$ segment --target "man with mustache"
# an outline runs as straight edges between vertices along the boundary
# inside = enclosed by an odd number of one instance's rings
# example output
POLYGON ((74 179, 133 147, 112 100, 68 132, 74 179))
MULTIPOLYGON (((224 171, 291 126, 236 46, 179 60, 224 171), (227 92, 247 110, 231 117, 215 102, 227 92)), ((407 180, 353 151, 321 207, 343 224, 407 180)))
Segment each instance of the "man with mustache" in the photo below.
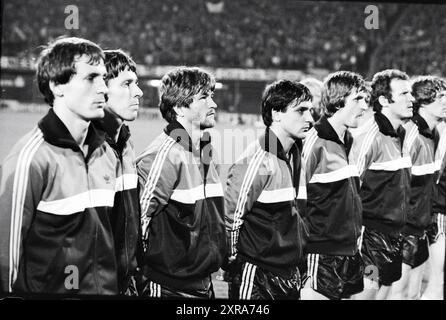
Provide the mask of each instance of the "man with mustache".
POLYGON ((302 300, 329 299, 345 299, 363 290, 364 265, 359 250, 359 245, 362 223, 362 206, 359 194, 359 176, 357 168, 348 158, 353 139, 348 129, 357 127, 361 117, 368 108, 366 101, 367 94, 364 80, 360 75, 346 71, 339 71, 328 76, 324 82, 321 101, 322 116, 306 138, 303 150, 307 188, 307 208, 305 216, 310 235, 305 250, 307 254, 307 281, 302 293, 302 300))
POLYGON ((256 141, 251 144, 229 170, 225 195, 226 219, 226 228, 229 236, 230 254, 224 268, 229 274, 229 298, 244 300, 300 299, 301 280, 298 266, 301 262, 307 232, 301 217, 302 213, 298 207, 298 199, 304 200, 306 196, 305 185, 301 169, 301 141, 306 135, 311 125, 312 119, 310 112, 312 96, 308 88, 299 83, 281 79, 267 86, 262 96, 262 118, 266 126, 265 133, 256 141))
POLYGON ((224 224, 224 211, 223 188, 219 177, 215 153, 210 142, 209 133, 203 130, 214 127, 216 106, 213 97, 216 81, 212 75, 200 68, 180 67, 169 72, 161 79, 160 96, 160 110, 163 117, 169 123, 164 130, 137 159, 142 230, 144 250, 142 295, 147 297, 162 298, 178 298, 211 299, 215 296, 210 275, 219 269, 226 254, 226 238, 224 224))
POLYGON ((361 183, 360 192, 363 208, 363 232, 361 252, 365 265, 364 291, 356 296, 357 299, 388 299, 392 283, 400 279, 402 266, 401 237, 401 232, 406 222, 410 196, 410 172, 411 162, 409 151, 405 146, 404 142, 406 134, 402 124, 412 117, 412 103, 414 99, 411 93, 411 86, 407 74, 398 70, 390 69, 376 73, 372 79, 371 88, 371 104, 375 112, 373 121, 368 121, 354 139, 349 158, 358 168, 361 183))
POLYGON ((129 55, 120 50, 105 50, 105 66, 107 70, 106 81, 108 87, 107 102, 105 109, 105 117, 94 122, 97 128, 105 131, 107 143, 112 147, 118 162, 117 185, 111 221, 113 229, 118 269, 119 290, 121 294, 132 295, 137 295, 136 283, 137 251, 141 251, 142 247, 140 241, 140 224, 139 201, 137 186, 137 176, 133 143, 130 138, 130 132, 128 126, 123 123, 127 121, 134 121, 137 117, 139 101, 143 94, 138 85, 138 78, 136 72, 136 65, 129 55))

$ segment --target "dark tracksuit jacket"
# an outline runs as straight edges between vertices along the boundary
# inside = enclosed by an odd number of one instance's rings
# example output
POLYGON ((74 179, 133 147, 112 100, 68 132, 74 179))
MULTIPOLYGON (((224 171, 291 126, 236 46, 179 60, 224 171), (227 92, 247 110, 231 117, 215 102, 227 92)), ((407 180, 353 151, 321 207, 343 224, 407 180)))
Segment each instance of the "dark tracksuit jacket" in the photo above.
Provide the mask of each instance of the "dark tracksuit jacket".
POLYGON ((436 150, 435 161, 435 169, 436 169, 434 189, 433 204, 433 213, 438 213, 446 216, 446 126, 444 126, 442 131, 439 134, 439 141, 438 146, 436 150))
POLYGON ((113 211, 111 216, 118 266, 119 292, 124 293, 129 287, 130 278, 135 275, 138 264, 137 259, 142 252, 142 247, 140 229, 140 221, 139 200, 137 186, 138 178, 136 170, 134 146, 130 138, 131 136, 128 126, 122 125, 119 131, 117 142, 114 138, 117 132, 119 126, 115 119, 106 111, 106 115, 103 119, 93 122, 96 127, 106 132, 106 140, 113 150, 118 163, 117 174, 117 180, 113 211))
POLYGON ((348 160, 348 156, 352 143, 352 136, 348 130, 345 134, 344 142, 340 141, 339 137, 324 115, 309 132, 306 138, 303 150, 307 188, 307 210, 305 218, 309 229, 309 237, 305 252, 331 255, 352 256, 358 252, 358 242, 360 237, 362 225, 362 204, 359 195, 359 175, 356 165, 348 160))
POLYGON ((86 158, 67 129, 51 108, 46 116, 39 121, 38 126, 18 142, 3 162, 0 186, 0 275, 1 287, 4 292, 26 293, 77 294, 118 294, 117 271, 111 216, 115 192, 116 172, 117 163, 113 151, 105 142, 105 135, 90 125, 86 139, 89 149, 86 158))
POLYGON ((383 233, 398 236, 406 223, 410 197, 410 172, 411 162, 409 151, 404 145, 405 131, 401 125, 396 132, 389 121, 382 113, 376 112, 372 121, 367 122, 354 138, 352 148, 348 158, 357 165, 361 181, 360 195, 362 200, 363 210, 363 225, 383 233))
POLYGON ((403 229, 403 233, 409 235, 422 236, 432 220, 432 211, 435 165, 435 151, 438 140, 438 134, 436 130, 430 131, 426 122, 419 114, 415 114, 412 119, 405 126, 407 137, 406 141, 411 157, 412 164, 411 173, 411 189, 410 206, 408 212, 407 222, 403 229))
POLYGON ((267 128, 264 135, 258 140, 252 143, 231 167, 228 173, 227 185, 225 193, 226 219, 226 227, 229 238, 230 248, 230 255, 237 257, 287 279, 291 278, 302 258, 304 245, 308 234, 298 210, 297 198, 306 199, 305 183, 301 171, 301 157, 299 148, 296 143, 291 150, 292 162, 288 159, 279 140, 271 130, 267 128))
POLYGON ((137 168, 139 179, 139 192, 143 241, 145 249, 143 265, 144 276, 156 283, 176 289, 187 289, 191 283, 195 283, 207 278, 220 268, 226 255, 227 249, 224 222, 224 209, 223 190, 209 137, 203 139, 200 151, 194 147, 187 132, 176 120, 167 126, 164 131, 137 159, 137 168))

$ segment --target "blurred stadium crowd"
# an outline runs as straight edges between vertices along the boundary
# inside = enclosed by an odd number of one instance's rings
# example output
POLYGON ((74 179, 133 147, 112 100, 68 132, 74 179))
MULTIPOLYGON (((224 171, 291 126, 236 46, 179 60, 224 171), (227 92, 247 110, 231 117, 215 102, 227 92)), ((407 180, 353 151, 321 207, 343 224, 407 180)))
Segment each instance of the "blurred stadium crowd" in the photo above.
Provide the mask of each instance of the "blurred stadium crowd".
POLYGON ((411 74, 446 74, 445 45, 443 39, 446 29, 446 6, 439 5, 375 4, 379 9, 379 30, 369 30, 364 27, 364 19, 368 16, 363 12, 368 3, 327 2, 248 0, 237 1, 221 0, 94 0, 45 0, 39 1, 17 0, 4 0, 4 8, 2 44, 2 56, 17 56, 34 57, 38 52, 37 47, 63 34, 85 37, 99 43, 104 48, 122 48, 131 53, 138 63, 165 65, 205 65, 223 67, 299 69, 321 68, 333 71, 343 69, 369 74, 384 68, 399 68, 411 74), (67 5, 76 5, 79 9, 79 30, 66 30, 64 24, 67 14, 63 11, 67 5), (205 3, 213 2, 214 8, 205 3))

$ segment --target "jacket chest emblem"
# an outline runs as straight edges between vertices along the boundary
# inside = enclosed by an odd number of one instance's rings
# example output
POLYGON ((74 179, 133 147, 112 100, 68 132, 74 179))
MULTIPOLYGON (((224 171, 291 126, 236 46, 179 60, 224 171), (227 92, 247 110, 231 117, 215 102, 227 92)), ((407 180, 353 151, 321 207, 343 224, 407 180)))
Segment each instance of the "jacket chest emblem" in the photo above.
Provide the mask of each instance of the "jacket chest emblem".
POLYGON ((111 179, 110 175, 106 174, 103 176, 105 182, 107 183, 105 184, 110 184, 111 179))

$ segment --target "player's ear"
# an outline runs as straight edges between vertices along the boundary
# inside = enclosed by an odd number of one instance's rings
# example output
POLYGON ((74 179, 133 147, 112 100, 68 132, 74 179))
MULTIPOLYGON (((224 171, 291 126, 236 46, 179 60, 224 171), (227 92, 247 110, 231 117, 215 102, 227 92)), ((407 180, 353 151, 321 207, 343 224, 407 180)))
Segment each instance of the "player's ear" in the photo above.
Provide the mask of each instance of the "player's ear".
POLYGON ((50 89, 55 97, 62 97, 63 95, 63 85, 59 84, 55 84, 54 81, 50 81, 49 85, 50 89))
POLYGON ((279 122, 281 121, 280 114, 281 112, 274 110, 271 111, 272 121, 275 122, 279 122))
POLYGON ((379 102, 381 106, 385 106, 389 105, 389 102, 387 98, 382 95, 380 97, 379 95, 378 102, 379 102))
POLYGON ((184 117, 184 108, 182 107, 174 106, 173 109, 175 112, 178 118, 179 117, 184 117))

